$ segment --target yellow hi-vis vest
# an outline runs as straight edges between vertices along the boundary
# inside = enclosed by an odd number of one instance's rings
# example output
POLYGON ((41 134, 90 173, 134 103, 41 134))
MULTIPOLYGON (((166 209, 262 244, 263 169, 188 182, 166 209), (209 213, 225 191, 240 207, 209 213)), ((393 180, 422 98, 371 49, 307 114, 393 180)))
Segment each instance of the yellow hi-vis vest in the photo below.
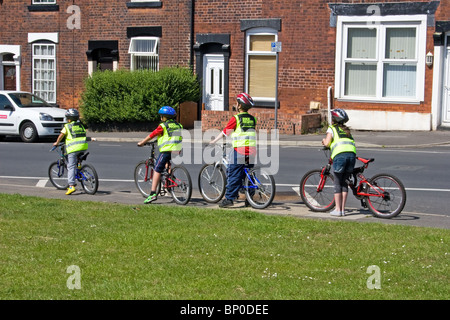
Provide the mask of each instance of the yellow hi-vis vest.
POLYGON ((233 116, 236 118, 236 127, 234 131, 231 135, 233 142, 233 148, 244 147, 256 147, 256 118, 246 112, 243 112, 233 116))
POLYGON ((67 154, 75 152, 87 150, 88 148, 88 144, 86 141, 86 132, 84 127, 81 123, 77 121, 78 122, 72 122, 64 125, 67 135, 65 140, 66 152, 67 154))
POLYGON ((330 126, 330 127, 333 131, 333 140, 330 146, 331 152, 331 157, 333 160, 335 156, 340 153, 347 152, 352 152, 356 154, 356 148, 355 143, 352 136, 347 136, 346 132, 340 128, 335 126, 335 125, 330 126))
POLYGON ((163 131, 163 135, 158 137, 158 143, 159 151, 162 152, 180 151, 182 148, 182 141, 181 130, 183 129, 182 125, 178 123, 171 119, 161 124, 163 131))

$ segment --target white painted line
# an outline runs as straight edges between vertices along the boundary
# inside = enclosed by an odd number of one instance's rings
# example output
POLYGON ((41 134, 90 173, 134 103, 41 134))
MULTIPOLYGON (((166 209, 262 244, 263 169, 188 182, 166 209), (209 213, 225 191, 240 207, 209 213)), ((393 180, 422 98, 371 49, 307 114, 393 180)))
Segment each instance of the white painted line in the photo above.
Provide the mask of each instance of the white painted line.
POLYGON ((40 179, 36 185, 36 187, 41 187, 41 188, 45 187, 48 181, 48 179, 42 179, 41 181, 40 179))

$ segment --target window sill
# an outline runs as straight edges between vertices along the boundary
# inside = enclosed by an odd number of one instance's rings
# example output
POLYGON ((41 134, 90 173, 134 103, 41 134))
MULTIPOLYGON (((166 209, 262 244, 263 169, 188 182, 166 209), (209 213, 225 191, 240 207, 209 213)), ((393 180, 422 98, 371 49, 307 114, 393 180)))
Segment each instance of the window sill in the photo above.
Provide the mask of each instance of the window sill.
POLYGON ((40 5, 32 5, 28 6, 28 10, 31 12, 52 12, 59 11, 59 5, 44 5, 38 4, 40 5))
MULTIPOLYGON (((275 101, 254 101, 254 107, 257 108, 275 108, 275 101)), ((279 109, 280 105, 279 100, 277 106, 279 109)))
POLYGON ((356 99, 348 98, 335 98, 340 102, 345 102, 366 103, 387 104, 404 104, 417 105, 421 103, 421 101, 417 100, 396 100, 392 99, 386 100, 375 100, 360 98, 354 98, 356 99))
POLYGON ((127 2, 126 4, 127 8, 158 8, 162 7, 162 2, 160 1, 150 1, 146 2, 127 2))

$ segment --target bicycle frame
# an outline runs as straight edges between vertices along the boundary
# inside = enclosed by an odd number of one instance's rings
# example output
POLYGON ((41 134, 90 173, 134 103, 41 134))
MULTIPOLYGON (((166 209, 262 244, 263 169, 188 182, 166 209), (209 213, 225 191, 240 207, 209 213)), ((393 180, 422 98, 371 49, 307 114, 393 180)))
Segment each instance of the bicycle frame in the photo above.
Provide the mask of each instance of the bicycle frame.
MULTIPOLYGON (((153 143, 148 143, 151 149, 149 158, 147 159, 146 164, 146 168, 145 177, 144 181, 146 182, 153 179, 153 170, 150 170, 150 175, 149 173, 149 169, 152 169, 155 160, 154 143, 152 142, 153 143)), ((176 182, 170 178, 171 162, 168 163, 167 171, 164 171, 161 176, 161 186, 165 189, 169 189, 173 187, 177 187, 179 186, 177 182, 176 182), (171 183, 173 184, 168 184, 171 183)))
MULTIPOLYGON (((65 154, 64 150, 65 144, 59 144, 59 145, 52 148, 51 151, 52 151, 56 149, 59 151, 57 151, 60 157, 58 161, 58 177, 60 177, 64 174, 65 164, 68 160, 68 158, 67 154, 65 154), (63 165, 61 165, 61 161, 63 161, 63 165)), ((85 155, 80 156, 77 158, 77 162, 78 162, 76 170, 75 179, 80 180, 82 180, 86 181, 87 179, 86 177, 80 169, 81 164, 84 160, 83 157, 88 154, 83 154, 85 155)))
MULTIPOLYGON (((228 157, 226 151, 226 143, 222 143, 222 158, 214 163, 214 169, 211 175, 212 176, 214 176, 215 171, 222 165, 226 166, 227 168, 229 164, 228 157)), ((241 184, 241 188, 245 189, 249 189, 251 188, 255 189, 259 187, 254 183, 254 181, 250 175, 247 167, 244 167, 244 170, 245 174, 252 185, 247 187, 241 184)), ((255 177, 257 184, 261 182, 255 177)))
MULTIPOLYGON (((368 159, 357 156, 356 159, 364 164, 359 167, 355 167, 351 175, 353 181, 347 180, 349 186, 352 191, 354 196, 359 200, 361 200, 362 206, 367 207, 363 199, 367 197, 378 197, 382 198, 386 200, 390 200, 389 193, 379 186, 371 183, 363 174, 364 170, 368 168, 370 162, 374 162, 373 158, 368 159), (366 192, 371 189, 372 193, 366 192)), ((323 167, 321 173, 321 178, 317 190, 318 192, 322 191, 326 183, 327 178, 330 173, 333 162, 330 156, 327 165, 323 167)))

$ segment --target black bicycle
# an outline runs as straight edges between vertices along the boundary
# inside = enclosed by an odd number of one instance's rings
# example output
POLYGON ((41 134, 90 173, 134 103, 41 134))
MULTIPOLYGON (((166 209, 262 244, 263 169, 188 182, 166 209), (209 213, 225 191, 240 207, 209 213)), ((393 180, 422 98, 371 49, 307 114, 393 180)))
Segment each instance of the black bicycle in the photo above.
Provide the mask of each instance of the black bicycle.
MULTIPOLYGON (((68 159, 65 150, 65 143, 61 143, 56 146, 52 147, 50 151, 54 151, 57 150, 59 155, 59 159, 51 163, 48 169, 48 175, 51 182, 56 188, 61 190, 69 188, 68 181, 68 172, 67 165, 68 159)), ((92 195, 96 193, 98 189, 99 183, 97 172, 93 166, 89 164, 83 164, 90 152, 81 152, 77 158, 77 166, 75 178, 80 182, 85 192, 92 195)))

